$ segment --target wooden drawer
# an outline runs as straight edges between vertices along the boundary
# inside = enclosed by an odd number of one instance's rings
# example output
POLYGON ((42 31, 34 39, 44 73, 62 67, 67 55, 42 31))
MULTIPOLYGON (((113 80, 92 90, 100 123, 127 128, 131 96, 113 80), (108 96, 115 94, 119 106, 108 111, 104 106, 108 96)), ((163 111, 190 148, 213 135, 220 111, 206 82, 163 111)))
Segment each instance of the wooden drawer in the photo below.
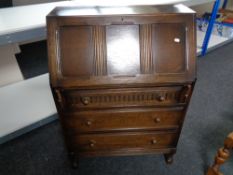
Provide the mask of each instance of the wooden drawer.
POLYGON ((90 90, 64 90, 62 93, 65 99, 67 107, 66 109, 71 110, 83 109, 94 108, 108 108, 121 107, 156 106, 169 106, 173 105, 184 104, 189 96, 191 91, 191 86, 173 86, 171 87, 166 87, 144 88, 136 88, 114 89, 90 90))
POLYGON ((178 129, 183 119, 183 112, 182 108, 167 108, 163 109, 150 109, 132 110, 98 111, 95 112, 91 111, 86 111, 73 114, 65 115, 63 120, 66 127, 72 131, 79 133, 102 131, 110 131, 133 130, 140 130, 145 129, 143 130, 174 129, 178 129))
POLYGON ((134 149, 132 148, 139 149, 141 148, 146 149, 157 149, 172 148, 176 147, 176 145, 178 138, 178 134, 174 132, 134 132, 130 133, 106 134, 95 134, 77 135, 74 139, 74 145, 77 145, 79 151, 94 151, 109 150, 134 149))

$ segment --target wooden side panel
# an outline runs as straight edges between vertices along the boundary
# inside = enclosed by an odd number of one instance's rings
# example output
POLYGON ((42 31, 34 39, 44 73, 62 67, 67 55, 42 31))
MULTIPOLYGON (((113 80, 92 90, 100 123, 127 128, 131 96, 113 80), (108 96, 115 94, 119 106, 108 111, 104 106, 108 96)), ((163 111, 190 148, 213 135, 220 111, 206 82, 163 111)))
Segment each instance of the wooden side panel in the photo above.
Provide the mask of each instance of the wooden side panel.
POLYGON ((60 73, 65 77, 85 76, 89 76, 92 75, 93 69, 93 52, 92 31, 92 27, 90 26, 67 26, 65 27, 60 27, 59 34, 59 43, 60 57, 58 61, 59 63, 60 73))
POLYGON ((153 24, 152 31, 152 47, 153 53, 154 69, 156 73, 166 74, 175 73, 185 73, 187 65, 186 56, 186 36, 185 25, 181 23, 159 23, 157 24, 153 24))

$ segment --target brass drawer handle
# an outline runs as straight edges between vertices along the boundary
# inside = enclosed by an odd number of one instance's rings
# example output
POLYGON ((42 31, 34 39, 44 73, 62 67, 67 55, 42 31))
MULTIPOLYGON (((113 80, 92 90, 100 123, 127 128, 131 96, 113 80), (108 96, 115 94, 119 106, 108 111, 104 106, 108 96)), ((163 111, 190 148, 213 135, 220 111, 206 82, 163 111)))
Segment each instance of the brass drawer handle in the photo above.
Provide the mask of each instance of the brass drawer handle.
POLYGON ((90 147, 93 148, 95 147, 96 142, 92 140, 91 140, 89 144, 90 147))
POLYGON ((91 126, 92 124, 92 122, 90 121, 86 121, 86 126, 91 126))
POLYGON ((159 102, 160 101, 161 102, 165 101, 165 96, 161 95, 158 97, 159 102))
POLYGON ((157 116, 154 120, 155 123, 160 123, 161 121, 162 120, 158 117, 157 116))
POLYGON ((88 105, 90 102, 90 97, 82 97, 82 99, 81 100, 84 105, 88 105))
POLYGON ((151 142, 151 144, 154 144, 152 145, 157 144, 157 140, 156 139, 152 139, 151 142))

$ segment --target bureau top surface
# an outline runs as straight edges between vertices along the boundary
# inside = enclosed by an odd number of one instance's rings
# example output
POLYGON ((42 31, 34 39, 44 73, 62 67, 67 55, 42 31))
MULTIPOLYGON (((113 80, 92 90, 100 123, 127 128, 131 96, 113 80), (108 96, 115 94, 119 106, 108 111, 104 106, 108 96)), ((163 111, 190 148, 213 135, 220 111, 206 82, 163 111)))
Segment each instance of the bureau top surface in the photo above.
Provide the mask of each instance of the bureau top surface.
POLYGON ((48 16, 51 17, 60 17, 79 16, 83 16, 81 17, 88 16, 99 16, 120 15, 151 15, 172 14, 194 14, 195 12, 189 8, 181 4, 178 4, 174 5, 169 5, 149 6, 150 5, 142 6, 121 6, 109 7, 103 6, 83 7, 79 6, 65 7, 58 7, 53 10, 48 16))

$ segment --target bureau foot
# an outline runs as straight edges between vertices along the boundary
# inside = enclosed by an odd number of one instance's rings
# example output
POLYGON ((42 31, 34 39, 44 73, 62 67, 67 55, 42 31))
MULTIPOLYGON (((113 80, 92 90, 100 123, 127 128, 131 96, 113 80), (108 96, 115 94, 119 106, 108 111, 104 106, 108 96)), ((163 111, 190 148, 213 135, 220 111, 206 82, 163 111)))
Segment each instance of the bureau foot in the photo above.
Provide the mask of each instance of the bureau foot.
POLYGON ((74 152, 70 152, 69 155, 70 161, 71 159, 71 164, 72 168, 77 169, 79 164, 79 160, 77 156, 76 156, 74 152))
POLYGON ((164 157, 167 164, 172 164, 173 163, 173 159, 174 153, 169 153, 171 154, 164 154, 164 157))

